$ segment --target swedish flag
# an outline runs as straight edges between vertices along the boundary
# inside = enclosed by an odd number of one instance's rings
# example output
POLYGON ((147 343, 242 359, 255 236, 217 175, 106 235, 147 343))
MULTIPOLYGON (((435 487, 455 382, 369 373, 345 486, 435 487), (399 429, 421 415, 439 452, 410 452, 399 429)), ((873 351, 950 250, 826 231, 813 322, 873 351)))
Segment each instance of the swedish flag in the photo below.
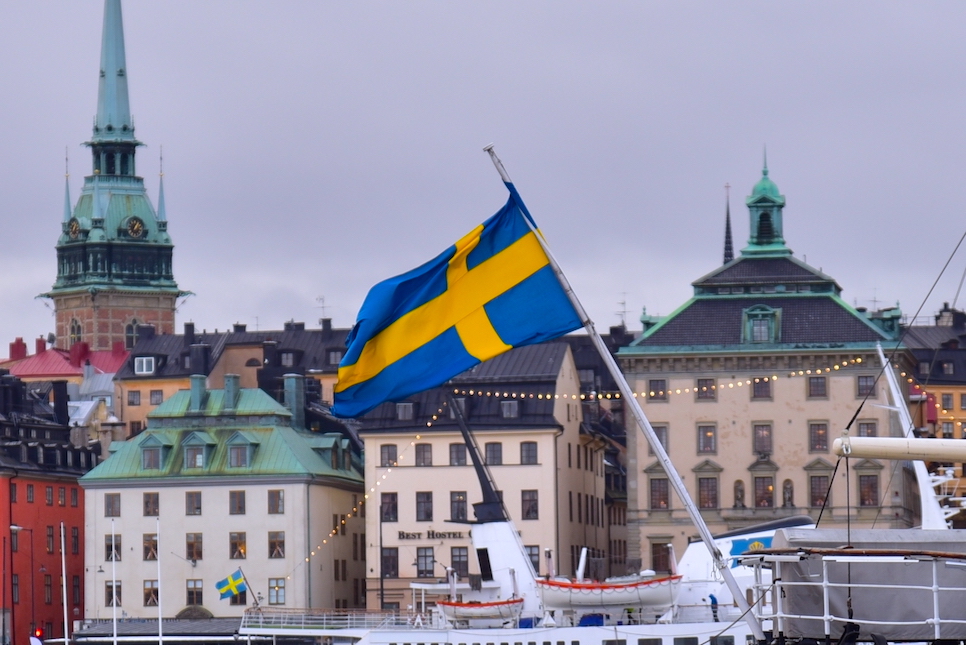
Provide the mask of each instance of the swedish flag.
POLYGON ((511 194, 505 206, 435 259, 411 271, 375 285, 367 295, 347 342, 347 351, 339 367, 333 409, 335 416, 356 417, 384 402, 399 399, 436 386, 479 363, 518 346, 533 344, 555 338, 582 326, 529 222, 533 222, 512 183, 505 183, 511 194))
POLYGON ((216 583, 216 587, 220 594, 220 599, 222 599, 241 594, 247 590, 247 586, 244 575, 240 568, 226 578, 216 583))

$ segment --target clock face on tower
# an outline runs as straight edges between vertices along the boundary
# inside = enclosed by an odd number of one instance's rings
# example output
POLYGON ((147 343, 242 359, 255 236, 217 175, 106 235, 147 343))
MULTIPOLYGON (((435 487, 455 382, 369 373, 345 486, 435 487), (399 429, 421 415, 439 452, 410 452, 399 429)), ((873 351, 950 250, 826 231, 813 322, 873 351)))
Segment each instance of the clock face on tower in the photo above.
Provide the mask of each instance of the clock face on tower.
POLYGON ((136 217, 132 217, 128 222, 127 230, 129 235, 133 238, 139 238, 143 236, 145 231, 143 221, 136 217))
POLYGON ((77 239, 80 233, 80 224, 76 218, 71 218, 68 224, 68 234, 71 239, 77 239))

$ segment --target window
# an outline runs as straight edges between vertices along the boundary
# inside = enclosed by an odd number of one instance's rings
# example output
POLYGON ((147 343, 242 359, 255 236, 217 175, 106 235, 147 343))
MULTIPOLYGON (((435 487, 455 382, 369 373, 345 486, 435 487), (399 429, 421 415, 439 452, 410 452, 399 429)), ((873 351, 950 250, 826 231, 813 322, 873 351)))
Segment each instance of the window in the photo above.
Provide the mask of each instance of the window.
POLYGON ((519 418, 519 401, 515 400, 505 400, 501 402, 501 412, 502 418, 506 419, 519 418))
POLYGON ((451 565, 459 578, 467 578, 469 574, 468 571, 468 547, 451 547, 451 565))
POLYGON ((695 391, 697 400, 702 401, 715 400, 716 396, 716 390, 715 379, 702 379, 698 378, 696 382, 695 391))
POLYGON ((534 520, 539 519, 539 515, 538 490, 521 490, 522 515, 522 519, 527 520, 534 520))
POLYGON ((203 581, 199 579, 188 579, 186 582, 186 605, 203 605, 203 581))
POLYGON ((918 370, 920 375, 929 375, 930 371, 930 363, 925 361, 919 362, 918 370))
POLYGON ((417 568, 417 578, 424 578, 433 577, 434 571, 434 555, 432 547, 417 547, 417 554, 416 558, 417 568))
POLYGON ((152 492, 150 493, 143 493, 143 516, 158 516, 159 512, 159 493, 152 492))
POLYGON ((809 448, 811 452, 828 452, 828 427, 827 423, 809 423, 809 448))
POLYGON ((759 318, 751 320, 752 338, 751 337, 752 342, 768 342, 770 339, 770 329, 769 320, 759 318))
POLYGON ((343 357, 343 351, 339 350, 330 350, 327 355, 328 363, 331 365, 338 365, 341 361, 343 357))
POLYGON ((45 501, 48 506, 52 506, 54 502, 54 495, 52 486, 45 486, 45 501))
POLYGON ((105 561, 111 562, 121 560, 121 554, 122 550, 121 545, 121 534, 106 534, 104 542, 105 546, 105 561))
POLYGON ((669 507, 669 481, 665 478, 651 478, 649 483, 650 485, 650 510, 667 510, 669 507))
POLYGON ((15 503, 18 501, 17 496, 17 482, 10 482, 10 502, 15 503))
POLYGON ((285 605, 285 588, 286 578, 269 578, 269 605, 285 605))
POLYGON ((238 594, 231 596, 229 600, 231 606, 247 606, 247 591, 243 591, 238 594))
POLYGON ((485 455, 485 463, 488 465, 502 465, 502 443, 496 442, 485 443, 484 449, 485 455))
POLYGON ((396 465, 397 457, 397 446, 394 444, 385 444, 380 446, 380 467, 391 467, 396 465))
POLYGON ((829 487, 829 476, 825 475, 814 475, 809 477, 809 502, 811 507, 816 508, 822 507, 825 503, 829 487))
POLYGON ((809 376, 807 383, 807 394, 808 398, 827 398, 828 394, 827 389, 827 378, 824 376, 809 376))
POLYGON ((201 504, 202 500, 200 491, 185 492, 186 508, 186 515, 201 515, 201 504))
POLYGON ((943 411, 945 411, 953 409, 953 395, 949 393, 945 393, 941 395, 941 402, 943 411))
POLYGON ((26 495, 26 499, 27 503, 34 503, 34 484, 27 484, 26 495))
POLYGON ((158 604, 158 580, 143 580, 143 602, 145 607, 156 607, 158 604))
POLYGON ((12 588, 11 599, 14 604, 20 604, 19 574, 11 574, 11 584, 12 588))
POLYGON ((755 505, 758 508, 770 508, 774 507, 774 478, 769 476, 763 477, 754 477, 754 483, 755 505))
POLYGON ((143 431, 143 423, 140 421, 131 421, 130 426, 131 434, 136 435, 143 431))
POLYGON ((540 567, 540 549, 539 545, 525 545, 524 548, 530 562, 533 567, 535 572, 539 575, 540 567))
POLYGON ((954 363, 950 361, 942 361, 942 370, 944 375, 953 375, 955 372, 954 367, 954 363))
POLYGON ((753 451, 759 455, 770 455, 772 452, 772 428, 770 424, 754 424, 753 429, 753 451))
POLYGON ((862 398, 868 396, 873 398, 876 396, 875 389, 875 383, 876 379, 874 376, 864 375, 857 376, 857 397, 862 398))
POLYGON ((875 421, 871 422, 859 422, 858 427, 858 436, 863 437, 873 437, 877 436, 877 425, 875 421))
POLYGON ((135 357, 134 368, 135 375, 150 375, 154 373, 155 369, 155 358, 151 355, 146 357, 135 357))
POLYGON ((697 450, 698 454, 716 454, 716 427, 713 425, 699 425, 697 429, 698 435, 698 442, 697 450))
POLYGON ((243 515, 246 511, 246 498, 245 491, 229 491, 229 513, 233 515, 243 515))
POLYGON ((953 422, 942 422, 942 438, 947 439, 953 439, 953 422))
POLYGON ((754 378, 752 389, 752 400, 769 400, 772 398, 771 383, 768 377, 754 378))
POLYGON ((229 467, 237 468, 249 466, 249 461, 250 447, 247 445, 233 445, 229 447, 229 467))
POLYGON ((431 444, 416 444, 415 449, 415 465, 424 467, 428 466, 432 466, 432 448, 431 444))
POLYGON ((268 532, 269 559, 274 559, 285 558, 285 533, 282 531, 268 532))
POLYGON ((122 589, 120 580, 116 582, 108 581, 105 584, 105 606, 110 607, 121 606, 122 598, 122 589))
MULTIPOLYGON (((653 425, 653 429, 660 443, 666 452, 668 451, 668 427, 665 425, 653 425)), ((654 455, 655 453, 653 448, 649 443, 648 450, 648 455, 654 455)), ((578 449, 578 457, 580 453, 578 449)))
POLYGON ((467 463, 467 453, 465 444, 455 443, 449 445, 449 462, 451 466, 465 466, 467 463))
MULTIPOLYGON (((78 507, 78 489, 72 488, 70 491, 70 503, 71 507, 78 507)), ((17 501, 16 500, 15 488, 14 490, 13 501, 17 501)))
POLYGON ((48 554, 54 553, 55 541, 54 526, 46 526, 46 549, 48 554))
POLYGON ((653 401, 667 401, 667 383, 665 379, 652 379, 648 381, 648 400, 653 401))
POLYGON ((670 561, 670 551, 669 544, 665 543, 659 543, 655 542, 650 544, 651 558, 651 568, 656 572, 668 572, 671 570, 670 561))
POLYGON ((878 506, 879 502, 879 479, 878 475, 859 475, 859 486, 860 506, 865 507, 878 506))
POLYGON ((204 468, 204 446, 196 446, 190 445, 184 447, 184 467, 189 469, 192 468, 204 468))
POLYGON ((381 518, 383 522, 398 522, 398 493, 393 492, 391 493, 382 493, 380 506, 381 512, 381 518))
POLYGON ((229 545, 230 559, 245 559, 247 550, 246 533, 244 532, 230 532, 229 537, 229 545))
POLYGON ((158 557, 157 548, 158 543, 157 540, 157 534, 151 533, 153 534, 143 534, 143 560, 148 561, 156 561, 158 557))
POLYGON ((142 449, 142 468, 145 470, 156 470, 160 469, 161 461, 161 447, 149 447, 142 449))
MULTIPOLYGON (((762 305, 757 305, 743 311, 743 323, 744 327, 743 334, 744 342, 757 343, 771 343, 780 342, 780 329, 779 320, 781 310, 762 305)), ((756 293, 763 291, 760 287, 752 287, 751 292, 756 293)))
POLYGON ((293 367, 295 364, 295 358, 293 352, 281 352, 279 356, 281 366, 286 367, 293 367))
POLYGON ((79 527, 71 527, 71 553, 75 555, 79 554, 79 527))
POLYGON ((414 404, 411 402, 396 403, 396 419, 403 421, 411 421, 414 417, 414 404))
POLYGON ((81 591, 80 576, 76 575, 72 577, 72 601, 74 605, 80 605, 81 601, 81 591))
MULTIPOLYGON (((120 517, 120 493, 106 493, 104 496, 104 517, 120 517)), ((32 486, 28 485, 28 502, 32 500, 32 495, 29 494, 32 492, 32 486)))
POLYGON ((268 514, 284 514, 284 490, 268 490, 268 514))
POLYGON ((467 500, 465 491, 455 491, 450 493, 451 501, 451 506, 450 519, 454 521, 465 521, 467 518, 467 500))
POLYGON ((76 343, 81 341, 82 335, 82 330, 80 322, 76 319, 72 319, 70 324, 69 339, 69 343, 71 347, 76 343))
POLYGON ((134 347, 137 338, 136 335, 138 321, 135 319, 125 327, 125 349, 130 350, 134 347))
POLYGON ((534 465, 538 463, 538 450, 536 442, 526 441, 528 442, 521 442, 520 447, 520 463, 526 465, 534 465))
POLYGON ((466 414, 466 397, 454 397, 455 405, 449 407, 449 419, 456 419, 457 409, 461 415, 465 418, 466 414))
POLYGON ((150 405, 155 406, 160 405, 163 401, 163 390, 150 390, 150 405))
POLYGON ((399 572, 399 559, 397 546, 396 547, 382 548, 381 555, 381 572, 383 578, 398 578, 399 572))
POLYGON ((433 517, 432 492, 416 492, 416 517, 417 521, 432 521, 433 517))
POLYGON ((966 410, 966 394, 961 394, 960 397, 960 409, 962 410, 966 410))
POLYGON ((49 574, 45 574, 43 579, 44 593, 44 600, 45 604, 52 604, 52 598, 53 594, 52 589, 52 576, 49 574))
POLYGON ((698 477, 698 504, 700 509, 710 510, 719 508, 718 487, 718 479, 715 477, 698 477))
POLYGON ((185 559, 192 561, 197 561, 202 559, 203 551, 203 534, 199 533, 186 533, 186 552, 185 559))

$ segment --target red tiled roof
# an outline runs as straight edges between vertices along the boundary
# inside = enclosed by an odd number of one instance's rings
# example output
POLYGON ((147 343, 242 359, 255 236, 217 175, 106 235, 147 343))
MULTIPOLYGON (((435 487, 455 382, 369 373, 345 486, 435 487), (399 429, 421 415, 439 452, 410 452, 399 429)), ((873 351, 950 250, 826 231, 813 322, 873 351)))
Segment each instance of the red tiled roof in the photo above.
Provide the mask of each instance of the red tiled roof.
MULTIPOLYGON (((70 351, 54 348, 50 348, 45 351, 28 357, 12 365, 8 368, 11 374, 23 378, 80 376, 83 374, 83 360, 77 366, 70 364, 70 351)), ((89 360, 97 373, 116 373, 128 358, 130 352, 126 351, 117 352, 109 350, 90 351, 84 359, 89 360)))

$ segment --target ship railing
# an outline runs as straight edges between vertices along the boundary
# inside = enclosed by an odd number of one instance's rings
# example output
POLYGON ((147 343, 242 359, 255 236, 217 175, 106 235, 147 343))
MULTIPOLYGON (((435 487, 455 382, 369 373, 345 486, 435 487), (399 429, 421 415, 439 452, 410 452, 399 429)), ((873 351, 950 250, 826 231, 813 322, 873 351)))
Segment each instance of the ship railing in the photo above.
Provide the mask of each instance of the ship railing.
POLYGON ((758 604, 754 609, 759 620, 772 620, 776 633, 793 637, 838 637, 851 623, 863 632, 885 635, 888 640, 933 640, 966 638, 966 616, 961 609, 966 603, 966 558, 964 554, 883 549, 770 549, 740 558, 742 562, 756 568, 755 598, 769 598, 769 604, 758 604), (761 569, 773 569, 773 582, 764 583, 761 569))
POLYGON ((263 629, 308 630, 340 630, 363 629, 403 629, 407 627, 418 628, 426 625, 426 618, 418 614, 401 614, 397 612, 380 612, 361 610, 331 609, 291 609, 264 607, 247 609, 242 618, 241 630, 263 629))

